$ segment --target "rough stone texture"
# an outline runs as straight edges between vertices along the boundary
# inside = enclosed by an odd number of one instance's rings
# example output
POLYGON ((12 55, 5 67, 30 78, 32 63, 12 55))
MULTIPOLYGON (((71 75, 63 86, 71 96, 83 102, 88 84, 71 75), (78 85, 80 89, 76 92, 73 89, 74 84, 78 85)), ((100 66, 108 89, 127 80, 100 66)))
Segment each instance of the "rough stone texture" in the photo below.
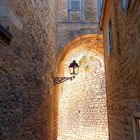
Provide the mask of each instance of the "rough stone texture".
POLYGON ((104 32, 105 52, 106 73, 107 83, 107 93, 108 103, 109 125, 109 130, 110 140, 134 140, 134 125, 133 120, 135 116, 140 118, 140 106, 136 108, 135 106, 137 102, 140 102, 140 45, 140 0, 134 0, 130 1, 130 5, 126 13, 122 11, 121 5, 121 1, 111 0, 107 2, 106 7, 104 13, 103 25, 102 27, 104 32), (110 19, 111 14, 112 28, 112 52, 110 56, 108 56, 107 47, 107 25, 110 19), (135 112, 139 115, 136 116, 135 112))
POLYGON ((98 25, 97 23, 58 23, 57 26, 57 46, 56 50, 57 48, 57 53, 59 53, 64 47, 66 45, 71 41, 79 37, 80 36, 88 34, 99 34, 98 25))
POLYGON ((67 21, 67 0, 58 0, 58 11, 57 20, 60 21, 67 21))
POLYGON ((85 21, 92 21, 97 22, 98 21, 97 16, 97 14, 98 10, 97 12, 98 4, 97 0, 84 0, 84 11, 85 21))
POLYGON ((70 76, 68 67, 70 63, 74 60, 75 60, 79 63, 80 67, 79 73, 73 81, 68 81, 64 84, 63 91, 60 97, 59 106, 59 119, 58 136, 58 140, 108 140, 108 123, 107 118, 106 97, 105 82, 104 67, 104 63, 102 58, 96 54, 88 51, 80 50, 82 51, 74 51, 65 61, 65 76, 70 76))
POLYGON ((49 140, 53 139, 52 126, 52 112, 54 108, 52 98, 54 98, 51 93, 54 91, 51 87, 52 83, 50 73, 53 70, 54 58, 55 34, 56 0, 15 0, 11 2, 11 7, 14 13, 23 24, 23 28, 20 32, 17 27, 12 24, 9 25, 9 31, 13 34, 13 39, 9 46, 0 39, 0 139, 3 140, 49 140))

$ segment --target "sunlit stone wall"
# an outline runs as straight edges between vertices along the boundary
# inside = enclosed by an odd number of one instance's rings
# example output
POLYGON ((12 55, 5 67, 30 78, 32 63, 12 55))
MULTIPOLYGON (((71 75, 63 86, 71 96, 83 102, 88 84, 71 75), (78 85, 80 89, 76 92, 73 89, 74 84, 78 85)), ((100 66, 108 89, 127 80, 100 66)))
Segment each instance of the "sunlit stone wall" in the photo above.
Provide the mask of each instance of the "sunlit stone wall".
POLYGON ((108 131, 107 118, 106 97, 105 83, 104 66, 103 59, 98 56, 94 53, 93 53, 86 51, 78 51, 78 52, 71 53, 73 54, 65 61, 65 76, 69 76, 69 72, 68 65, 73 61, 71 60, 75 60, 79 63, 80 67, 79 73, 77 77, 73 81, 69 81, 65 82, 63 89, 63 92, 60 98, 59 105, 59 117, 58 124, 59 122, 58 131, 58 140, 108 140, 108 131))

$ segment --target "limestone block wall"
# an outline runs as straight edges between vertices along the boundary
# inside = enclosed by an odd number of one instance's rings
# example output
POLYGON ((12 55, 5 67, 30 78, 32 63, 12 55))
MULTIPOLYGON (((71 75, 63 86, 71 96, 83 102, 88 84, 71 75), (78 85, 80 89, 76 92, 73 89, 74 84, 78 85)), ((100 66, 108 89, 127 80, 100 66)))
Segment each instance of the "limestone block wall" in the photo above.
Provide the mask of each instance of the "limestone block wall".
POLYGON ((88 51, 80 50, 82 51, 73 52, 65 61, 65 76, 70 76, 69 73, 68 67, 70 63, 74 60, 78 62, 80 66, 79 73, 74 80, 65 82, 63 88, 62 93, 60 96, 59 105, 58 132, 58 140, 108 140, 108 123, 107 118, 106 97, 105 83, 104 66, 103 59, 94 53, 92 53, 88 51))
POLYGON ((0 37, 0 139, 3 140, 49 140, 53 139, 52 129, 53 129, 51 121, 52 117, 53 105, 52 96, 53 90, 50 88, 52 84, 50 73, 52 71, 54 62, 55 33, 56 1, 54 0, 15 0, 10 2, 12 5, 12 10, 15 15, 22 24, 23 26, 22 30, 19 30, 14 24, 10 24, 9 29, 10 32, 13 36, 12 42, 9 45, 4 41, 0 37))
POLYGON ((57 23, 57 35, 56 33, 57 37, 56 42, 57 42, 57 46, 56 51, 58 55, 59 53, 64 47, 66 45, 73 40, 80 36, 88 34, 98 34, 100 33, 98 28, 98 24, 96 23, 57 23))
POLYGON ((108 105, 109 123, 109 130, 110 140, 135 140, 136 133, 140 131, 135 131, 135 125, 134 121, 135 117, 140 118, 140 106, 135 104, 140 103, 140 45, 140 0, 131 1, 127 11, 124 12, 121 5, 121 1, 111 0, 113 1, 107 3, 106 8, 104 15, 103 27, 104 33, 105 58, 106 66, 107 90, 108 105), (108 57, 107 44, 107 33, 106 29, 110 19, 112 23, 112 52, 108 57))
POLYGON ((85 0, 83 1, 84 5, 84 13, 85 19, 81 21, 68 21, 67 18, 67 10, 68 5, 67 0, 58 0, 58 6, 57 23, 57 36, 56 34, 57 41, 57 45, 56 52, 58 56, 59 54, 65 45, 67 45, 69 42, 82 35, 89 34, 101 34, 100 30, 99 32, 97 16, 98 15, 97 10, 98 12, 97 0, 85 0))

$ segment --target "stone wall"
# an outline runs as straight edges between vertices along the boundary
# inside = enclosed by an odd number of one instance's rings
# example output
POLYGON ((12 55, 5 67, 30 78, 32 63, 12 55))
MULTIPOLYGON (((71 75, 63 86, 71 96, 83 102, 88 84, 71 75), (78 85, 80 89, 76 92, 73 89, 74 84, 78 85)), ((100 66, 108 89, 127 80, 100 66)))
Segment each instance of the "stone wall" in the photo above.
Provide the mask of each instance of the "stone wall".
MULTIPOLYGON (((7 43, 0 40, 0 139, 3 140, 51 140, 53 135, 52 130, 52 117, 53 105, 52 98, 54 98, 52 95, 53 90, 50 88, 52 83, 50 73, 52 71, 54 62, 55 32, 55 28, 56 6, 56 0, 15 0, 10 2, 10 7, 13 13, 22 24, 23 25, 22 29, 17 28, 17 26, 11 22, 8 23, 8 30, 13 36, 12 42, 8 45, 7 43)), ((5 0, 0 2, 6 2, 5 0)))
POLYGON ((107 2, 105 8, 103 22, 102 20, 103 25, 102 27, 104 32, 104 36, 105 56, 106 69, 107 87, 108 109, 109 119, 109 130, 110 140, 134 140, 135 138, 134 134, 137 133, 135 129, 134 118, 140 118, 140 106, 135 104, 139 104, 140 100, 140 43, 140 0, 135 0, 131 1, 127 11, 123 11, 121 4, 121 1, 112 0, 107 2), (112 25, 112 52, 108 57, 107 44, 107 25, 111 17, 112 25))
POLYGON ((101 33, 98 29, 97 11, 97 0, 84 0, 84 11, 85 19, 81 21, 68 21, 67 18, 67 0, 58 0, 58 6, 57 27, 57 36, 56 34, 57 40, 57 46, 56 51, 58 55, 60 55, 59 54, 65 45, 67 45, 69 42, 82 35, 89 34, 101 34, 101 33))
POLYGON ((66 76, 70 76, 68 67, 70 63, 74 60, 78 62, 80 66, 79 73, 76 77, 76 78, 71 81, 69 81, 65 82, 62 90, 62 94, 60 95, 59 106, 59 111, 58 132, 58 140, 108 140, 107 108, 106 107, 106 97, 104 67, 103 59, 95 53, 83 50, 79 50, 81 51, 74 51, 65 61, 65 71, 64 75, 66 76))
POLYGON ((99 34, 98 25, 97 23, 57 23, 57 46, 56 51, 58 55, 64 47, 66 45, 70 42, 79 37, 83 35, 92 34, 99 34))

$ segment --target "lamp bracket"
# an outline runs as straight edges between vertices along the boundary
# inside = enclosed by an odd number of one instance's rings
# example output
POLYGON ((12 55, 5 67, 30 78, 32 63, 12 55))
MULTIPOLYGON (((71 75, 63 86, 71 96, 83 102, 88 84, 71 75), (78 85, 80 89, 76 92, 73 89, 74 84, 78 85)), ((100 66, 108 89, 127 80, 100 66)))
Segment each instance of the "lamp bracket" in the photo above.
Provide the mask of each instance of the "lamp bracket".
POLYGON ((54 85, 62 83, 68 80, 73 80, 73 77, 53 77, 54 85))

